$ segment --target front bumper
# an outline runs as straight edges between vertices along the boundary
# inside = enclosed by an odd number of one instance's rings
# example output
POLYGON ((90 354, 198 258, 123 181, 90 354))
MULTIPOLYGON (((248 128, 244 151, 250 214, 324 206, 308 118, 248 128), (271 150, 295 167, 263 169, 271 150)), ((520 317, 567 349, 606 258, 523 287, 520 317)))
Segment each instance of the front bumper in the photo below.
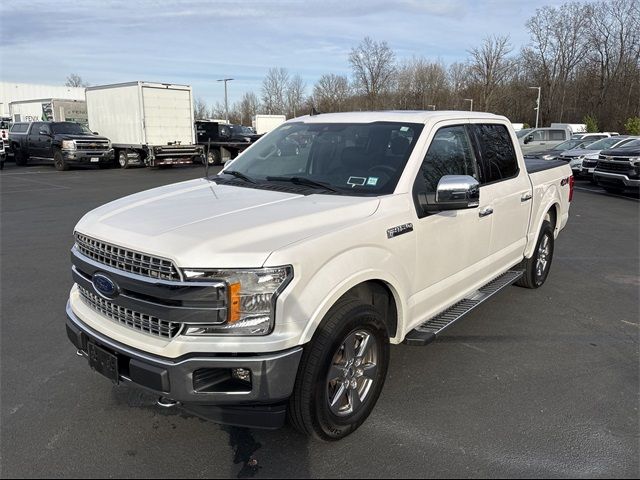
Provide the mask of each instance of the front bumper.
POLYGON ((299 347, 266 355, 239 355, 233 356, 228 354, 188 355, 175 359, 170 359, 149 354, 116 342, 85 325, 75 314, 68 302, 66 310, 67 317, 66 328, 69 339, 83 356, 88 357, 88 343, 94 344, 117 357, 119 382, 138 387, 180 403, 185 410, 216 422, 249 427, 278 428, 283 424, 286 412, 286 401, 292 392, 303 349, 299 347), (242 368, 251 371, 251 385, 244 389, 231 388, 226 391, 224 383, 216 390, 198 391, 194 372, 213 371, 229 371, 235 368, 242 368))
POLYGON ((63 148, 62 153, 63 157, 67 163, 81 165, 102 164, 113 163, 114 159, 114 151, 113 149, 98 151, 70 150, 64 150, 63 148))
POLYGON ((623 174, 619 174, 599 171, 595 170, 593 173, 595 180, 599 183, 610 185, 630 187, 640 188, 640 179, 630 179, 627 175, 623 174))

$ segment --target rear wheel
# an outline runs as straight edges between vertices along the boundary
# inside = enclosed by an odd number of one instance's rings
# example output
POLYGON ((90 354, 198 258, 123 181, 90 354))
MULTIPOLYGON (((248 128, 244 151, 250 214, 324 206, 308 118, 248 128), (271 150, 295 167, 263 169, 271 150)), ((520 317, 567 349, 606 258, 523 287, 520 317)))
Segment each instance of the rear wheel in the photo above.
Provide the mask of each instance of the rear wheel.
POLYGON ((20 151, 16 151, 14 156, 16 165, 20 166, 24 166, 27 165, 28 161, 28 154, 25 152, 20 151))
POLYGON ((321 440, 334 441, 345 437, 357 429, 366 419, 374 408, 384 384, 389 361, 389 340, 387 328, 380 314, 374 307, 356 299, 344 299, 334 306, 324 319, 302 357, 293 393, 290 399, 288 412, 290 423, 301 432, 321 440))
POLYGON ((524 275, 516 283, 516 285, 527 288, 535 289, 543 285, 548 275, 552 261, 554 249, 554 231, 550 222, 545 220, 543 223, 534 253, 531 258, 527 259, 523 262, 525 267, 524 275))
POLYGON ((56 150, 54 153, 54 165, 56 170, 61 171, 65 171, 69 170, 69 166, 60 150, 56 150))
POLYGON ((210 166, 214 166, 221 165, 222 161, 221 154, 219 149, 209 149, 207 153, 206 158, 207 161, 210 166))
POLYGON ((125 169, 129 167, 129 161, 128 156, 126 151, 122 151, 118 152, 118 163, 120 167, 120 168, 125 169))

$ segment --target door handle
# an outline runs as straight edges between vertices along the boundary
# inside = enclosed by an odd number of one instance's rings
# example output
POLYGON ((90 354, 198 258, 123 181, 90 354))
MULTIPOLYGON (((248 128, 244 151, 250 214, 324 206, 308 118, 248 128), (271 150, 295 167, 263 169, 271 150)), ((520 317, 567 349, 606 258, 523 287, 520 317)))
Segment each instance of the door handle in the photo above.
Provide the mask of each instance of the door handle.
POLYGON ((479 211, 479 217, 485 217, 490 215, 493 214, 493 208, 491 207, 486 207, 479 211))
POLYGON ((521 196, 521 202, 525 202, 531 200, 532 196, 532 193, 528 192, 521 196))

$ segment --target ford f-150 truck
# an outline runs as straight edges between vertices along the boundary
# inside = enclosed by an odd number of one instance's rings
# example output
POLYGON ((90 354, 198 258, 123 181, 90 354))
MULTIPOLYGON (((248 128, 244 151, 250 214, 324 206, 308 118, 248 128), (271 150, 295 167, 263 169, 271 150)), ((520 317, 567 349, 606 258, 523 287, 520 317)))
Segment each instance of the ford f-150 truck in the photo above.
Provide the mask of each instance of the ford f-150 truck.
POLYGON ((369 112, 321 114, 293 119, 279 126, 227 164, 218 175, 170 185, 122 198, 87 213, 77 224, 71 256, 74 283, 67 306, 67 334, 91 367, 116 383, 136 386, 158 394, 160 406, 179 405, 189 412, 227 424, 271 428, 280 427, 287 416, 298 430, 322 440, 337 440, 354 431, 370 414, 382 389, 389 364, 389 344, 426 345, 457 320, 504 287, 513 283, 530 288, 541 287, 549 274, 556 237, 567 222, 573 187, 571 169, 565 162, 535 161, 526 164, 510 122, 504 117, 477 112, 369 112), (308 140, 308 148, 290 148, 301 135, 308 140))
POLYGON ((84 125, 72 122, 40 122, 24 123, 18 122, 13 124, 9 134, 9 143, 17 165, 26 165, 29 159, 45 160, 52 161, 57 170, 67 170, 74 165, 97 165, 101 168, 109 168, 114 162, 114 153, 109 140, 92 132, 84 125))

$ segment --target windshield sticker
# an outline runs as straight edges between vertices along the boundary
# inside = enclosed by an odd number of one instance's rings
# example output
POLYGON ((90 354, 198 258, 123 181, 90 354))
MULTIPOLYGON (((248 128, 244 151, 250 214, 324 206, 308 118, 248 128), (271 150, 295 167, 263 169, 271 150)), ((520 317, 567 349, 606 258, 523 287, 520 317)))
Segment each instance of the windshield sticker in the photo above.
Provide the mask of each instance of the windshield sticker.
POLYGON ((367 182, 367 178, 365 177, 356 177, 352 176, 348 179, 347 183, 353 187, 358 186, 363 186, 367 182))
POLYGON ((400 128, 400 131, 405 132, 406 132, 410 129, 408 128, 410 127, 404 126, 400 128))
POLYGON ((369 177, 367 181, 367 185, 370 186, 376 186, 378 182, 378 177, 369 177))

